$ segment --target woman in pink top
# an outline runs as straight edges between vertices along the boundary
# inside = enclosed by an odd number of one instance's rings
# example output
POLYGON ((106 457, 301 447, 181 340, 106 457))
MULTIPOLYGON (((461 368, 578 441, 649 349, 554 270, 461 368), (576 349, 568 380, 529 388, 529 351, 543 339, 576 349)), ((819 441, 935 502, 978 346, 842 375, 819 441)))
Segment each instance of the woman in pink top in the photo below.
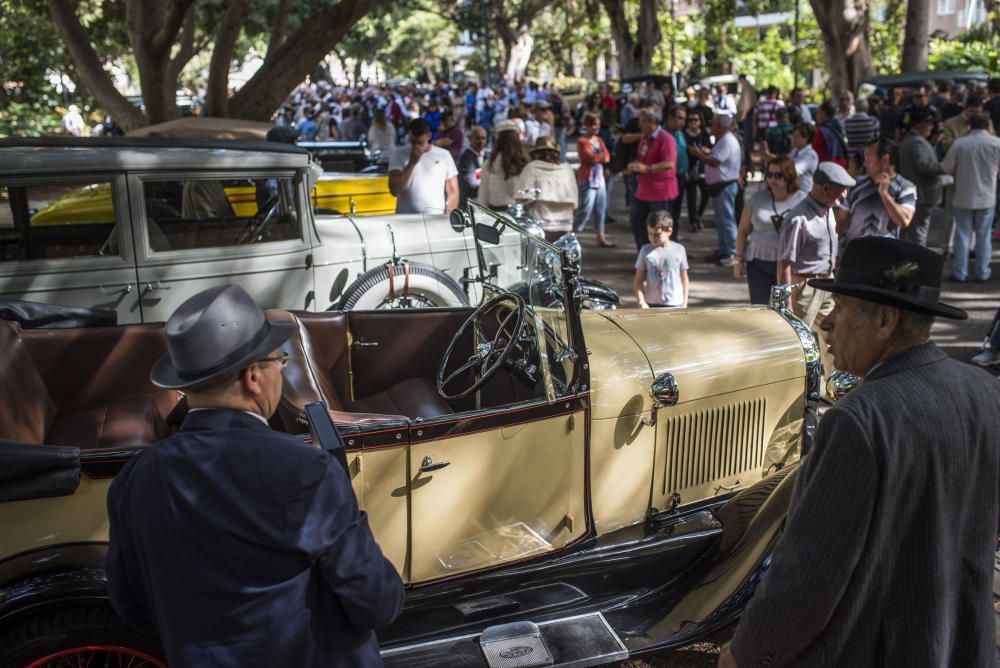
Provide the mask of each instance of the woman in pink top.
POLYGON ((678 196, 678 186, 676 176, 676 143, 673 137, 659 126, 659 114, 647 108, 640 111, 639 122, 642 135, 637 153, 637 159, 627 166, 628 171, 637 175, 638 185, 631 202, 630 222, 637 246, 640 250, 647 241, 646 220, 650 212, 658 210, 668 210, 669 201, 678 196))
POLYGON ((577 180, 579 191, 579 203, 575 213, 573 226, 574 232, 581 232, 593 214, 598 246, 609 247, 614 245, 607 240, 604 230, 607 208, 607 194, 605 176, 605 166, 610 160, 610 154, 602 139, 597 134, 600 123, 598 116, 588 111, 581 119, 582 136, 578 139, 577 146, 580 165, 577 175, 577 180))

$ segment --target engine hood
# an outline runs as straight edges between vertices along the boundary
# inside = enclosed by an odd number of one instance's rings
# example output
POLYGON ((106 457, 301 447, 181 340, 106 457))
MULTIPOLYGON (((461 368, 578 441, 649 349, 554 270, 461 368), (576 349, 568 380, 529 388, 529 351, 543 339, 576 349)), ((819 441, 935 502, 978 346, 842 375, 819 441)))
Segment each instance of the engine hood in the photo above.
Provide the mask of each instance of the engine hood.
POLYGON ((803 347, 792 327, 777 313, 764 307, 685 310, 666 309, 601 311, 581 314, 590 355, 593 417, 598 420, 651 409, 650 384, 657 373, 672 373, 678 385, 680 403, 806 376, 803 347))

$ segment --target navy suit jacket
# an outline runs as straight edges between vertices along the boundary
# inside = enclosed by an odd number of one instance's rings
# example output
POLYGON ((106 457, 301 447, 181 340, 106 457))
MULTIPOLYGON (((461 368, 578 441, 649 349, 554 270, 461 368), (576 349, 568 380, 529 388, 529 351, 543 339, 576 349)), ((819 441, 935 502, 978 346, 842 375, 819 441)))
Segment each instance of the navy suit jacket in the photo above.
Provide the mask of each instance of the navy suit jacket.
POLYGON ((170 666, 359 666, 382 665, 374 630, 392 622, 403 604, 403 583, 374 540, 344 470, 327 452, 270 429, 263 422, 239 410, 212 410, 191 412, 178 433, 150 447, 127 464, 114 480, 108 495, 110 545, 107 560, 108 585, 114 609, 129 622, 152 625, 159 632, 170 666))

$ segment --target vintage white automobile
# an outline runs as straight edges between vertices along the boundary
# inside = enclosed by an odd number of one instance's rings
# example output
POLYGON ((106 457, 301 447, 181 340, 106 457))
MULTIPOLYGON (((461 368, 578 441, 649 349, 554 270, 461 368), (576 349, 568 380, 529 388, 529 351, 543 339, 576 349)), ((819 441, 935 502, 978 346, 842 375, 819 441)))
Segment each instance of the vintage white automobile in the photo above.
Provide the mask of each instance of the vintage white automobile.
MULTIPOLYGON (((348 215, 315 215, 309 201, 317 170, 307 150, 282 144, 231 140, 133 137, 101 139, 0 140, 0 298, 115 309, 120 323, 162 321, 189 296, 209 286, 225 282, 241 284, 263 307, 318 310, 397 306, 466 306, 479 298, 468 276, 478 262, 469 231, 454 231, 443 213, 355 217, 348 215)), ((489 250, 488 264, 508 265, 505 254, 522 252, 516 238, 489 250)))

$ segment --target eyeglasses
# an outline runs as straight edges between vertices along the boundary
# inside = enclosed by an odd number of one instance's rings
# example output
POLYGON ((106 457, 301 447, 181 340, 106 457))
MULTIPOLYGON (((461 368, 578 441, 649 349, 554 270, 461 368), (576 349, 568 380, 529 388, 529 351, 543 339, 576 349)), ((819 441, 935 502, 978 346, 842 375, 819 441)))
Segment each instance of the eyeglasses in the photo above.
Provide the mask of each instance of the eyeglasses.
POLYGON ((700 122, 701 119, 700 116, 691 116, 686 118, 687 122, 700 122))
POLYGON ((772 179, 783 179, 785 175, 781 172, 774 172, 768 171, 767 174, 767 178, 772 179))
POLYGON ((290 358, 290 354, 288 352, 284 352, 279 355, 275 357, 268 357, 260 359, 255 361, 255 363, 272 362, 278 362, 282 369, 286 368, 289 362, 290 358))

